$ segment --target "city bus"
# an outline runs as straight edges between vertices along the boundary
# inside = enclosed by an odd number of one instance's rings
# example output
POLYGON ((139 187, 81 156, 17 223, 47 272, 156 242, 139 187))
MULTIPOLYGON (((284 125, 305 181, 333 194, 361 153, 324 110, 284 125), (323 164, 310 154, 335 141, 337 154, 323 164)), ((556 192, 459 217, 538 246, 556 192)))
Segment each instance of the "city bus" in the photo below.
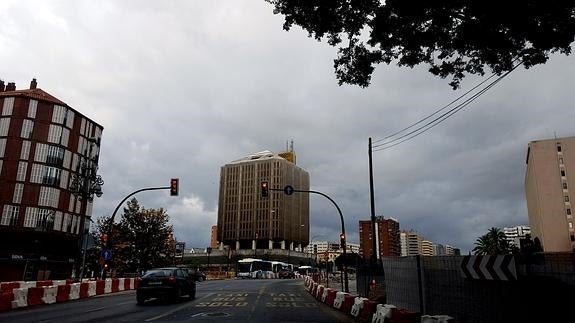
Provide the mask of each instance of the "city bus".
POLYGON ((268 272, 273 272, 272 262, 259 259, 250 258, 246 258, 238 261, 237 277, 242 279, 247 278, 265 278, 268 272))

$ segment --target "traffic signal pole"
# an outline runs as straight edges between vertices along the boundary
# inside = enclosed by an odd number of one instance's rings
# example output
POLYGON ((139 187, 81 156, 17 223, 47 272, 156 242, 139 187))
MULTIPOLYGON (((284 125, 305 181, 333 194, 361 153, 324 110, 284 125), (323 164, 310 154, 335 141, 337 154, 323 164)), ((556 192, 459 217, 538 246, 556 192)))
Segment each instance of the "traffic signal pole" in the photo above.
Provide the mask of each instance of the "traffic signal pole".
MULTIPOLYGON (((126 196, 123 200, 119 202, 114 211, 111 217, 110 221, 110 225, 107 236, 106 247, 107 250, 111 250, 112 244, 112 234, 114 221, 116 213, 126 200, 136 194, 144 191, 163 190, 170 190, 171 195, 173 196, 178 194, 178 179, 172 179, 170 185, 165 187, 157 187, 143 188, 135 191, 126 196)), ((106 269, 103 272, 103 278, 106 278, 106 269)))
POLYGON ((343 281, 344 286, 343 287, 345 292, 349 292, 348 275, 347 270, 346 241, 346 237, 344 219, 343 215, 340 208, 334 200, 327 195, 323 193, 318 191, 308 190, 300 190, 294 189, 290 186, 287 186, 283 189, 273 188, 269 188, 266 181, 265 188, 274 191, 282 191, 286 194, 290 196, 292 192, 297 192, 318 194, 326 198, 333 203, 337 210, 339 214, 341 223, 341 233, 343 237, 341 240, 343 251, 343 256, 344 260, 343 264, 344 282, 343 281))

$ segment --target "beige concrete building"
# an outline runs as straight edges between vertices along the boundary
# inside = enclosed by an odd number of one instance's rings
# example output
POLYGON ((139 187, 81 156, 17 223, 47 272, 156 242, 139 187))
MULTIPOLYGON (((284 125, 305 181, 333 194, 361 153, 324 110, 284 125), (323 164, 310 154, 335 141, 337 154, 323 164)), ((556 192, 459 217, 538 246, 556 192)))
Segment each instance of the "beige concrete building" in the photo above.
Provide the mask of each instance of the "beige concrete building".
POLYGON ((571 203, 570 189, 575 186, 575 137, 569 137, 529 142, 526 161, 525 192, 532 237, 540 240, 545 252, 570 252, 574 250, 574 243, 575 237, 571 203))
POLYGON ((421 243, 421 255, 428 256, 435 256, 434 247, 433 248, 434 245, 432 241, 426 240, 422 240, 421 243))
POLYGON ((292 149, 288 155, 283 152, 283 156, 290 156, 289 160, 269 151, 260 152, 237 160, 225 165, 221 169, 218 216, 217 240, 221 249, 226 245, 233 249, 285 249, 301 251, 309 244, 309 194, 296 192, 291 195, 287 195, 282 191, 269 191, 269 196, 263 199, 261 195, 261 181, 268 181, 270 189, 283 189, 287 184, 298 190, 309 190, 309 174, 295 164, 295 154, 292 149))

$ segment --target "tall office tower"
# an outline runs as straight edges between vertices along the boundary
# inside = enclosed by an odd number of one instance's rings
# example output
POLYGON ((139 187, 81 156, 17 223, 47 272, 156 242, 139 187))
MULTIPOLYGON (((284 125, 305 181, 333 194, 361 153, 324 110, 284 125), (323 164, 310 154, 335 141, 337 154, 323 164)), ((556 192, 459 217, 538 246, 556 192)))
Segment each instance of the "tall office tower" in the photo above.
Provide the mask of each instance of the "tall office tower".
POLYGON ((290 195, 284 194, 283 187, 290 186, 297 190, 309 190, 309 173, 295 164, 295 153, 293 149, 288 153, 282 153, 283 156, 289 156, 289 160, 269 151, 259 152, 234 161, 221 167, 218 216, 218 227, 217 234, 220 247, 228 245, 233 249, 286 249, 300 251, 309 243, 309 194, 297 192, 290 195), (270 188, 279 190, 270 190, 268 197, 261 197, 261 186, 262 181, 267 181, 270 188))
POLYGON ((575 137, 553 139, 533 141, 528 144, 526 163, 525 189, 531 234, 533 238, 538 238, 545 252, 572 252, 575 247, 575 233, 572 213, 570 189, 575 186, 575 137))
POLYGON ((100 196, 102 182, 97 173, 103 127, 53 96, 38 88, 35 78, 28 89, 18 90, 13 82, 4 87, 4 82, 0 81, 0 231, 0 281, 13 280, 58 279, 71 277, 78 268, 82 243, 87 236, 84 228, 88 227, 92 211, 93 194, 100 196))
MULTIPOLYGON (((378 258, 385 256, 400 256, 401 252, 399 230, 399 224, 397 220, 393 219, 384 219, 382 215, 381 216, 376 217, 376 234, 375 238, 377 242, 376 245, 377 249, 376 254, 378 258)), ((372 238, 373 240, 371 221, 369 220, 360 220, 359 223, 360 248, 362 257, 367 260, 370 259, 373 253, 373 245, 372 238)))

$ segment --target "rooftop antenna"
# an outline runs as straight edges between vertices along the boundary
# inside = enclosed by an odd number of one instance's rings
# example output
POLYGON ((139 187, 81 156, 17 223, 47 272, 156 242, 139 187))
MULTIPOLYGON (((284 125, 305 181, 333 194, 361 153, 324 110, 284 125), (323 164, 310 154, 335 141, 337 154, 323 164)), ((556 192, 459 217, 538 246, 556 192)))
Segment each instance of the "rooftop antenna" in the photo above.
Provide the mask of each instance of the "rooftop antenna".
POLYGON ((293 144, 293 138, 291 141, 290 151, 293 152, 294 151, 293 144))

